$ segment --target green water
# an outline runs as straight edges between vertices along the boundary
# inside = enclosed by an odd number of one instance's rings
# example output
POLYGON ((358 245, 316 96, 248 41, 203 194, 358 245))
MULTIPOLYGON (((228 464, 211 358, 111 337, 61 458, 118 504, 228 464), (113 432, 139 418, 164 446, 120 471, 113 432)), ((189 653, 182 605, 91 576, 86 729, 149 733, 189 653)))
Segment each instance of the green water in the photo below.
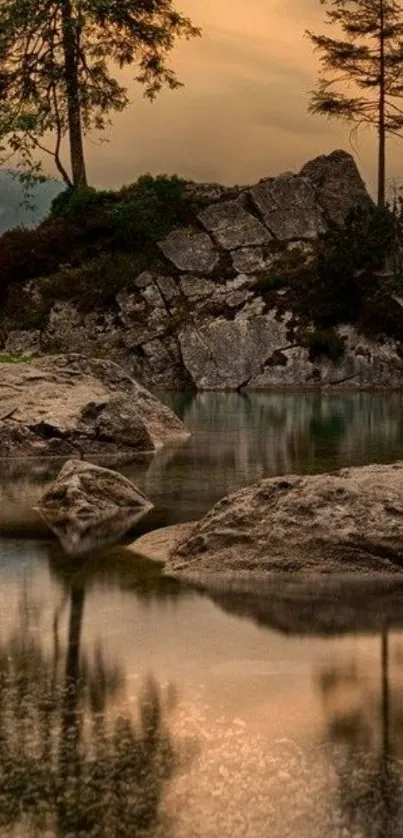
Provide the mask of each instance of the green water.
MULTIPOLYGON (((200 838, 398 838, 403 834, 403 584, 390 582, 384 591, 372 586, 336 590, 304 587, 291 594, 281 588, 251 596, 223 590, 209 597, 161 576, 157 567, 139 561, 129 547, 117 547, 82 563, 66 561, 56 544, 41 533, 31 508, 60 464, 14 463, 0 467, 0 837, 63 836, 200 838)), ((344 465, 403 459, 403 397, 399 394, 338 396, 201 394, 195 397, 166 396, 193 434, 185 444, 166 449, 125 469, 152 499, 157 507, 138 531, 199 517, 214 501, 232 489, 272 474, 326 470, 344 465)))

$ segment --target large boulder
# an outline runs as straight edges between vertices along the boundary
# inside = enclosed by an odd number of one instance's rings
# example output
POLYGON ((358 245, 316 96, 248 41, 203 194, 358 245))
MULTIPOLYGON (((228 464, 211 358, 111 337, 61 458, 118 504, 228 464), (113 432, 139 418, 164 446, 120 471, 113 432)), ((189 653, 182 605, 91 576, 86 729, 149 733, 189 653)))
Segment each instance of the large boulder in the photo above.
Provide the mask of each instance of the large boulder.
POLYGON ((234 493, 220 501, 194 528, 190 535, 186 530, 183 542, 174 547, 166 566, 171 571, 189 576, 235 573, 250 577, 303 574, 363 574, 403 572, 403 462, 391 465, 373 465, 342 470, 336 473, 305 476, 289 476, 266 479, 257 484, 234 493))
POLYGON ((265 179, 251 189, 251 196, 267 227, 277 240, 284 241, 316 238, 325 228, 321 209, 317 204, 315 191, 309 179, 289 173, 285 173, 274 179, 265 179))
POLYGON ((242 247, 265 244, 270 241, 271 235, 261 222, 248 212, 243 206, 241 200, 231 200, 210 206, 199 215, 199 219, 208 232, 213 235, 218 244, 227 251, 242 247))
POLYGON ((300 175, 310 181, 314 188, 317 202, 322 210, 327 221, 342 223, 345 216, 350 209, 357 205, 367 206, 371 204, 371 200, 353 157, 343 150, 336 150, 328 155, 321 155, 308 162, 301 170, 300 175))
POLYGON ((152 504, 139 489, 127 479, 114 471, 76 460, 70 460, 64 465, 57 478, 45 493, 37 507, 40 514, 50 528, 58 537, 65 552, 69 554, 78 554, 118 541, 131 526, 153 508, 152 504))
POLYGON ((87 358, 77 355, 62 355, 38 359, 30 363, 0 364, 0 457, 57 455, 104 456, 111 458, 110 462, 129 461, 140 451, 151 451, 167 442, 185 438, 189 435, 178 418, 146 389, 138 384, 114 362, 87 358))
POLYGON ((219 255, 214 246, 210 238, 207 234, 191 228, 187 229, 180 229, 173 231, 163 240, 159 244, 160 249, 166 258, 170 260, 178 270, 200 273, 212 273, 219 260, 219 255))

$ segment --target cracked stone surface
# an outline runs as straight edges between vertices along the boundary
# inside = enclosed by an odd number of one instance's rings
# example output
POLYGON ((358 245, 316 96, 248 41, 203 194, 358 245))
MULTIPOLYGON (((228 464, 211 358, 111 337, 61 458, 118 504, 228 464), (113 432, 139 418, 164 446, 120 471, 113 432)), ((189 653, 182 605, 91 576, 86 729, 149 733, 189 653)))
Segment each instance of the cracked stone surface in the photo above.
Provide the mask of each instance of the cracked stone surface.
POLYGON ((219 262, 219 254, 207 233, 200 232, 192 228, 187 229, 179 229, 172 232, 163 240, 158 243, 161 250, 166 258, 175 265, 176 268, 185 272, 206 273, 208 274, 212 272, 219 262))
POLYGON ((307 163, 302 169, 300 173, 304 178, 308 178, 314 187, 317 201, 327 218, 335 222, 341 223, 351 206, 356 204, 367 205, 372 203, 355 162, 348 153, 342 150, 337 150, 328 155, 322 155, 307 163))
POLYGON ((248 247, 237 250, 232 253, 232 260, 234 268, 238 273, 253 274, 260 271, 267 270, 274 262, 276 258, 276 253, 270 253, 265 255, 262 247, 248 247))
POLYGON ((403 519, 402 514, 403 466, 402 462, 389 465, 372 465, 340 470, 336 473, 304 476, 291 475, 267 479, 235 492, 218 502, 190 531, 186 529, 182 543, 173 548, 167 563, 168 570, 184 574, 198 573, 207 575, 236 571, 250 579, 258 575, 296 574, 299 570, 305 574, 353 573, 363 576, 370 573, 401 574, 403 570, 403 519))
MULTIPOLYGON (((372 342, 362 338, 355 330, 340 328, 339 332, 345 339, 345 356, 335 363, 323 356, 312 360, 303 345, 292 345, 286 323, 291 320, 291 312, 279 318, 277 311, 283 311, 285 290, 270 283, 270 268, 289 251, 299 249, 302 262, 309 262, 317 233, 332 220, 340 220, 353 204, 371 202, 353 158, 342 150, 313 159, 297 174, 287 173, 260 181, 256 186, 230 187, 214 184, 187 184, 184 191, 189 201, 189 218, 194 220, 187 228, 174 230, 159 243, 158 270, 145 270, 118 292, 109 308, 83 312, 78 302, 58 302, 52 307, 46 327, 41 331, 9 333, 6 350, 33 354, 73 352, 115 360, 140 382, 156 389, 226 389, 301 386, 403 386, 403 362, 396 341, 372 342)), ((62 439, 45 443, 61 447, 62 439)), ((32 293, 40 296, 40 290, 33 288, 32 293)))
POLYGON ((221 388, 237 389, 244 386, 261 372, 266 361, 279 346, 286 343, 286 326, 284 322, 276 320, 272 313, 267 315, 227 320, 220 318, 198 329, 191 325, 183 329, 179 335, 183 359, 197 387, 205 390, 221 388))
POLYGON ((252 188, 250 193, 257 208, 261 214, 268 228, 279 241, 286 241, 293 239, 314 239, 325 227, 322 211, 317 204, 315 190, 308 178, 286 173, 272 180, 264 181, 252 188))
POLYGON ((191 301, 205 298, 213 295, 217 290, 217 284, 205 278, 189 275, 181 277, 180 284, 183 294, 191 301))
POLYGON ((246 210, 238 200, 220 202, 211 206, 199 214, 199 219, 203 225, 214 237, 218 244, 226 250, 233 250, 237 248, 254 245, 261 245, 269 242, 272 237, 263 224, 246 210))
POLYGON ((65 456, 77 453, 88 456, 107 456, 119 461, 130 460, 139 451, 150 451, 170 440, 184 438, 188 435, 181 421, 164 405, 130 377, 117 365, 109 361, 90 359, 77 355, 62 355, 38 359, 32 363, 0 364, 0 456, 39 456, 49 454, 65 456))

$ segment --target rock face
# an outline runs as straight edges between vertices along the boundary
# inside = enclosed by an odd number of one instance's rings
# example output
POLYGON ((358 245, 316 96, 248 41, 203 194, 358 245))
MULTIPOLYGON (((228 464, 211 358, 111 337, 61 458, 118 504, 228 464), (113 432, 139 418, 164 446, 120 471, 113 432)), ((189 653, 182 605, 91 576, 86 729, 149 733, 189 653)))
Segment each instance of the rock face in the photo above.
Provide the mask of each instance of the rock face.
POLYGON ((295 335, 295 317, 284 307, 283 290, 271 282, 277 259, 298 250, 301 260, 310 261, 313 240, 332 220, 341 221, 350 207, 371 202, 352 156, 341 150, 309 162, 298 174, 288 173, 264 180, 252 187, 227 187, 215 184, 187 184, 185 194, 192 203, 188 227, 174 230, 159 244, 159 270, 142 272, 139 276, 128 276, 127 287, 119 292, 109 309, 83 313, 77 305, 62 300, 54 304, 42 333, 10 332, 4 346, 7 351, 35 354, 73 351, 89 355, 101 355, 119 363, 131 375, 146 386, 170 389, 230 389, 290 386, 347 385, 351 387, 401 386, 403 382, 403 361, 396 342, 363 340, 352 328, 339 330, 345 341, 345 354, 337 363, 320 356, 313 364, 308 350, 295 335))
POLYGON ((309 180, 315 191, 316 199, 325 217, 332 221, 341 223, 351 206, 355 204, 364 204, 368 202, 368 197, 365 193, 365 186, 356 168, 351 163, 351 156, 342 150, 337 150, 327 156, 322 155, 307 163, 300 172, 301 176, 309 180))
POLYGON ((403 462, 389 466, 377 465, 347 469, 331 474, 271 478, 224 498, 196 525, 190 535, 174 549, 167 564, 168 570, 189 576, 235 573, 241 576, 267 577, 285 574, 289 577, 295 574, 340 574, 403 573, 403 462))
POLYGON ((276 178, 263 181, 251 190, 253 201, 261 214, 267 227, 276 239, 282 241, 288 241, 298 239, 312 239, 325 229, 325 222, 323 212, 317 202, 314 188, 308 177, 286 173, 276 178))
POLYGON ((138 488, 123 476, 113 471, 76 460, 70 460, 64 465, 57 478, 42 498, 37 508, 46 523, 59 539, 65 552, 69 554, 77 554, 116 542, 133 524, 147 513, 153 506, 138 488))
POLYGON ((127 375, 117 364, 109 361, 85 358, 76 354, 42 358, 30 363, 0 364, 0 457, 16 456, 75 455, 111 457, 114 462, 130 461, 139 451, 151 451, 167 442, 188 436, 183 424, 169 409, 127 375))

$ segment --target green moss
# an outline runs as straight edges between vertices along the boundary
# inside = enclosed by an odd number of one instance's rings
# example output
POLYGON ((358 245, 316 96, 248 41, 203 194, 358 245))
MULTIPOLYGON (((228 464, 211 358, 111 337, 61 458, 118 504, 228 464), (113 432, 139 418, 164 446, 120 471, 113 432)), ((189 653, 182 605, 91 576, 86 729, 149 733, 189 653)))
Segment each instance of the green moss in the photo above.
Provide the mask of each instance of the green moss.
POLYGON ((0 354, 0 363, 8 363, 12 364, 27 363, 31 363, 35 360, 32 356, 22 355, 18 355, 3 351, 0 354))

